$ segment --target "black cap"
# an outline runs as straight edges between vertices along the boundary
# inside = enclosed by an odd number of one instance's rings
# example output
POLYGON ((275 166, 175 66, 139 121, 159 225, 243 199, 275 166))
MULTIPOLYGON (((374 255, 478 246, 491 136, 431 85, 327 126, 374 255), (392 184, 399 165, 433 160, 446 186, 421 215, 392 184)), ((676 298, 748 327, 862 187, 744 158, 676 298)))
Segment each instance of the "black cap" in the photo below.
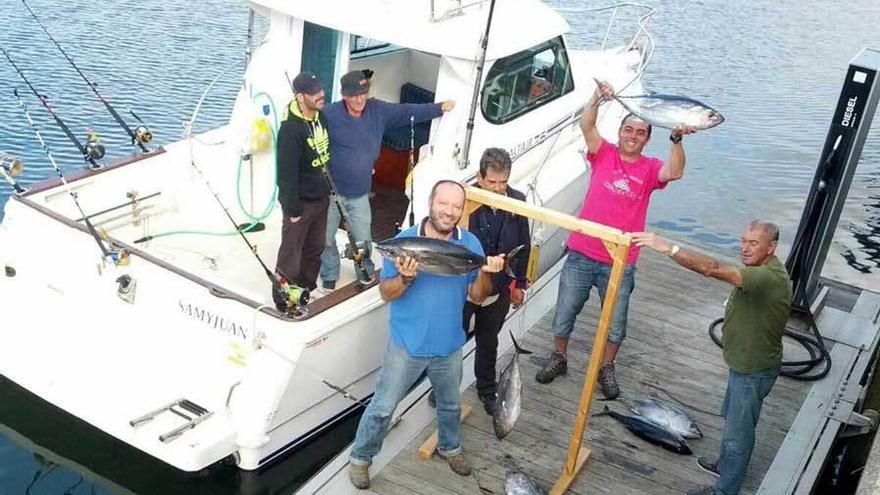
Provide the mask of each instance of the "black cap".
POLYGON ((319 78, 313 72, 304 71, 296 76, 293 81, 293 88, 296 93, 301 93, 311 95, 315 94, 323 90, 323 86, 319 78))
POLYGON ((341 81, 341 93, 345 96, 356 96, 368 92, 370 85, 370 80, 366 75, 364 70, 355 70, 349 72, 342 76, 341 81))

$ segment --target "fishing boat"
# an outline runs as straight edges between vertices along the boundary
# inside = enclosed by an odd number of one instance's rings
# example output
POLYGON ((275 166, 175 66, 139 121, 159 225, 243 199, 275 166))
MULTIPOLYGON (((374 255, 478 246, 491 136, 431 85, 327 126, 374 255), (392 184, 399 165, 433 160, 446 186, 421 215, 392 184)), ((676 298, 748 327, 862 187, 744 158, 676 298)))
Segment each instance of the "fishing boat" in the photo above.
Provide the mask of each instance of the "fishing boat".
MULTIPOLYGON (((404 0, 324 1, 318 9, 308 2, 252 0, 249 33, 260 15, 269 22, 266 37, 248 53, 248 63, 227 125, 193 135, 197 104, 186 137, 112 163, 33 185, 8 201, 0 231, 0 299, 10 308, 0 329, 0 372, 33 394, 122 441, 184 471, 195 471, 225 459, 253 471, 309 444, 310 440, 361 410, 372 393, 387 342, 388 306, 381 300, 376 282, 358 283, 352 262, 344 260, 337 290, 278 312, 272 301, 272 281, 264 276, 274 267, 283 218, 275 200, 274 135, 292 96, 290 80, 302 70, 313 70, 325 83, 328 99, 339 99, 339 76, 351 70, 373 70, 371 95, 391 102, 457 101, 455 109, 426 126, 392 130, 386 135, 374 178, 373 241, 381 241, 416 219, 426 216, 428 190, 439 177, 474 182, 482 149, 492 146, 508 149, 514 161, 510 185, 527 193, 528 201, 571 214, 582 202, 589 177, 578 120, 598 76, 634 93, 641 93, 641 77, 654 49, 646 24, 652 12, 636 5, 580 14, 611 17, 600 47, 573 49, 563 15, 537 0, 499 0, 492 10, 488 1, 404 0), (619 30, 625 9, 637 12, 622 44, 611 46, 609 34, 619 30)), ((555 300, 554 267, 562 257, 565 231, 537 223, 532 225, 536 253, 530 299, 555 300)), ((613 141, 624 110, 618 105, 606 105, 600 112, 600 132, 613 141)), ((400 404, 398 416, 424 396, 429 385, 421 382, 400 404)), ((341 228, 336 235, 341 252, 349 240, 341 228)))

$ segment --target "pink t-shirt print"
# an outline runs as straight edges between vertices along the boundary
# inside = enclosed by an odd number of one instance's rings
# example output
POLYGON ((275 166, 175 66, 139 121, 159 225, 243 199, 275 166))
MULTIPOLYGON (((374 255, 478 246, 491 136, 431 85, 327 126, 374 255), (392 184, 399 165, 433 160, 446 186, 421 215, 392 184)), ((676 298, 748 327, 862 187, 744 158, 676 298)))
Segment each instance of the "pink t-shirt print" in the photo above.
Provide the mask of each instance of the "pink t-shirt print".
MULTIPOLYGON (((642 156, 635 162, 626 162, 620 159, 618 147, 603 139, 597 153, 587 153, 587 157, 591 164, 591 175, 589 187, 579 217, 588 220, 619 229, 625 232, 638 232, 644 230, 648 206, 651 194, 654 190, 663 189, 667 183, 659 181, 659 172, 663 165, 663 160, 642 156)), ((594 260, 606 263, 613 262, 603 243, 598 239, 572 231, 568 239, 568 248, 594 260)), ((627 264, 635 264, 639 253, 639 248, 633 245, 629 253, 627 264)))

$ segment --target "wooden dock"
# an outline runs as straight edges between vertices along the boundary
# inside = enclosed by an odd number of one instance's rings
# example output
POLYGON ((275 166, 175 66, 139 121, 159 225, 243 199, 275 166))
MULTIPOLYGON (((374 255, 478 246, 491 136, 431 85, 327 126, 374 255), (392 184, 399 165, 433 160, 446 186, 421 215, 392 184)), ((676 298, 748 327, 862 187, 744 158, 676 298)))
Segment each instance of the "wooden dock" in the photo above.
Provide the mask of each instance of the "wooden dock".
MULTIPOLYGON (((699 424, 705 438, 689 442, 696 455, 718 455, 723 423, 718 414, 724 395, 728 371, 721 357, 721 351, 707 335, 708 324, 723 314, 722 304, 731 290, 728 285, 687 271, 666 257, 644 250, 640 258, 629 313, 628 334, 617 360, 617 376, 624 398, 655 398, 680 400, 699 424)), ((495 439, 490 418, 481 407, 472 386, 464 392, 465 400, 475 406, 463 426, 463 448, 475 467, 471 477, 456 476, 438 456, 422 461, 417 449, 434 431, 435 423, 411 431, 407 445, 387 441, 385 449, 399 449, 374 468, 372 487, 368 492, 385 495, 503 493, 504 458, 507 454, 548 489, 557 479, 564 464, 576 410, 599 317, 598 296, 595 291, 578 319, 569 347, 568 374, 545 386, 533 380, 538 367, 525 356, 519 358, 523 377, 523 411, 512 433, 502 441, 495 439)), ((568 492, 579 494, 659 494, 682 493, 699 485, 712 483, 714 478, 697 467, 695 457, 677 455, 642 441, 609 417, 591 417, 586 431, 583 444, 593 452, 568 492)), ((814 383, 780 378, 765 402, 757 432, 758 439, 742 494, 756 494, 784 441, 786 437, 814 383)), ((542 357, 552 350, 552 308, 534 323, 519 343, 542 357)), ((847 314, 860 291, 838 288, 827 304, 839 306, 834 312, 847 314)), ((337 480, 348 477, 343 458, 338 460, 335 470, 336 483, 323 483, 327 493, 340 493, 346 483, 337 480)), ((600 412, 605 405, 618 412, 628 412, 622 403, 593 401, 592 413, 600 412)), ((786 360, 805 358, 806 354, 786 338, 786 360)), ((509 352, 499 357, 499 370, 510 357, 509 352)), ((394 429, 413 428, 406 418, 394 429)), ((800 452, 784 452, 787 457, 806 455, 801 446, 800 452)), ((801 414, 800 423, 817 422, 801 414)), ((827 346, 838 345, 834 340, 826 340, 827 346)))

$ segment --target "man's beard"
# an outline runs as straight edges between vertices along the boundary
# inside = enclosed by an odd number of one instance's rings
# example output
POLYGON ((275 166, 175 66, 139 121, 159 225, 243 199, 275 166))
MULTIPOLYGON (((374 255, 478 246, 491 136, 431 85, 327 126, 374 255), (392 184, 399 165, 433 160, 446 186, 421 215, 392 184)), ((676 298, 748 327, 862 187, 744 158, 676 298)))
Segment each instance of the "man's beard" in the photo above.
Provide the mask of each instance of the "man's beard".
POLYGON ((456 221, 451 228, 447 229, 441 228, 438 216, 431 212, 429 215, 429 221, 431 224, 433 229, 437 232, 444 235, 448 235, 452 233, 455 228, 456 221))

